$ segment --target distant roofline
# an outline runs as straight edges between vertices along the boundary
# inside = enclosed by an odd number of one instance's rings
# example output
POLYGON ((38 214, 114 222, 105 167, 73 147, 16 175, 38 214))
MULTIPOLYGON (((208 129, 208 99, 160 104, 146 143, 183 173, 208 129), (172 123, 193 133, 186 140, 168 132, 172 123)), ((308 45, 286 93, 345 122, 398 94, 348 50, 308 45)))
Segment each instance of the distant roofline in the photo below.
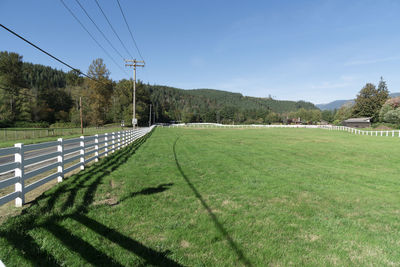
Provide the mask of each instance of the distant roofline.
POLYGON ((362 117, 358 118, 350 118, 346 120, 343 121, 345 122, 370 122, 370 121, 372 117, 362 117))

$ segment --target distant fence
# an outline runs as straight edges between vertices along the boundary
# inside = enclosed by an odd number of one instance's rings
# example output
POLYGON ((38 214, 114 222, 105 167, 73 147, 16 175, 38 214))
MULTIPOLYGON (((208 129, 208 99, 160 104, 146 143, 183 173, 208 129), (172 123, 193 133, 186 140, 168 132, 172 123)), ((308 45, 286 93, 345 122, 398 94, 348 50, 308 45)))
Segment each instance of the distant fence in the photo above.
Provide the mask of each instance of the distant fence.
POLYGON ((255 124, 247 125, 232 125, 213 123, 189 123, 185 124, 184 123, 180 124, 173 124, 162 127, 177 128, 177 127, 200 128, 310 128, 315 129, 319 128, 321 129, 334 130, 345 131, 353 134, 375 136, 380 136, 393 137, 397 136, 400 137, 400 130, 374 130, 368 131, 349 127, 345 126, 321 125, 259 125, 255 124))
POLYGON ((0 198, 0 206, 14 200, 17 207, 21 207, 25 202, 25 194, 40 186, 45 184, 57 178, 57 182, 61 182, 66 174, 77 169, 84 170, 85 166, 92 161, 97 162, 100 157, 108 155, 128 145, 151 132, 155 126, 152 127, 101 134, 97 134, 93 136, 81 136, 80 138, 66 139, 60 138, 56 141, 27 145, 20 143, 16 144, 12 147, 0 149, 0 192, 2 196, 0 198), (14 190, 9 189, 14 185, 14 190))
POLYGON ((247 125, 231 125, 227 124, 211 123, 183 123, 179 124, 173 124, 161 126, 163 127, 174 128, 179 127, 200 128, 319 128, 320 125, 272 125, 274 124, 268 125, 251 124, 247 125))

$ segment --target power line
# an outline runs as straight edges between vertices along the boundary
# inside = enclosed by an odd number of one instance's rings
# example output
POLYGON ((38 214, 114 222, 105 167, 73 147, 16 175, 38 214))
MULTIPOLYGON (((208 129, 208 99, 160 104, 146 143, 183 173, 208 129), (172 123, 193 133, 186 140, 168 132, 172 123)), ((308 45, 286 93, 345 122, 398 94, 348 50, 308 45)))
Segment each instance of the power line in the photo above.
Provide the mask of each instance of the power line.
POLYGON ((128 55, 132 58, 133 58, 133 57, 128 50, 124 44, 121 39, 112 25, 110 21, 101 7, 98 1, 99 0, 95 0, 95 1, 101 12, 107 21, 112 30, 120 42, 121 44, 124 48, 128 55))
POLYGON ((131 30, 125 16, 121 6, 119 0, 117 0, 118 5, 120 9, 122 15, 124 19, 126 25, 130 33, 130 35, 132 39, 140 57, 142 60, 143 62, 144 60, 138 47, 136 42, 134 38, 131 30))
POLYGON ((73 12, 65 3, 63 0, 60 0, 61 2, 64 6, 74 18, 87 33, 92 39, 103 51, 114 63, 117 67, 127 75, 128 75, 127 73, 114 59, 105 49, 94 37, 89 31, 77 17, 73 12))
POLYGON ((49 56, 57 61, 62 64, 73 70, 86 77, 97 82, 101 82, 89 76, 77 69, 68 64, 46 51, 29 41, 23 37, 5 26, 1 24, 0 25, 0 26, 9 32, 16 36, 22 40, 26 42, 35 48, 49 56))
POLYGON ((103 37, 113 49, 121 58, 121 59, 125 59, 124 58, 120 52, 118 51, 100 28, 95 22, 80 2, 79 0, 75 0, 76 2, 84 12, 86 15, 94 25, 99 32, 100 32, 103 37))

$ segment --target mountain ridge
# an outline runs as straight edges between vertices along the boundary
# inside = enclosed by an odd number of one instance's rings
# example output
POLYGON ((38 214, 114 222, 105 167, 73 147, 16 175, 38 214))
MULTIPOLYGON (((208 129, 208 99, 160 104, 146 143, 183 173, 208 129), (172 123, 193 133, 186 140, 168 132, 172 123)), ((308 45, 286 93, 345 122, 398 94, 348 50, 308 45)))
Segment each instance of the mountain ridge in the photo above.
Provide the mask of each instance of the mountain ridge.
MULTIPOLYGON (((322 104, 315 104, 315 106, 319 108, 321 110, 331 110, 338 109, 344 104, 348 102, 350 102, 354 103, 354 99, 350 99, 348 100, 335 100, 331 102, 322 104)), ((390 93, 389 96, 391 98, 400 96, 400 92, 396 92, 394 93, 390 93)))

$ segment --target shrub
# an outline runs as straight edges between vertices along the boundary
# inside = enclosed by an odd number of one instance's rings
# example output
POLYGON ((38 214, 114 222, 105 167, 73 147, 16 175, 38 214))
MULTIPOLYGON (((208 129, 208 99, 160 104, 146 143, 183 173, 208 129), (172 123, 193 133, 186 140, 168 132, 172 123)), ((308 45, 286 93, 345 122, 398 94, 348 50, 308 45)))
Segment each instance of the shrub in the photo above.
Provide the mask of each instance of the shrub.
POLYGON ((6 128, 14 126, 12 125, 14 124, 10 121, 4 120, 0 120, 0 128, 6 128))
POLYGON ((386 102, 382 107, 379 114, 379 120, 382 122, 386 121, 385 120, 384 118, 386 113, 390 112, 388 111, 392 111, 394 110, 392 106, 388 103, 386 102))
POLYGON ((37 122, 19 121, 15 121, 13 127, 18 128, 47 128, 49 127, 49 123, 47 122, 37 122))
POLYGON ((76 124, 71 122, 57 122, 55 123, 50 125, 50 128, 75 128, 80 127, 76 124))
POLYGON ((386 113, 385 113, 384 117, 384 121, 387 122, 396 124, 400 124, 400 109, 396 109, 394 110, 390 110, 386 113))
POLYGON ((388 123, 384 123, 380 122, 382 123, 373 123, 372 126, 373 129, 400 129, 400 125, 398 124, 388 123))
MULTIPOLYGON (((392 111, 398 109, 400 106, 400 97, 394 97, 396 98, 392 98, 388 99, 382 107, 379 113, 379 120, 382 122, 390 122, 386 120, 385 119, 385 115, 390 111, 392 111)), ((388 115, 388 118, 394 119, 390 117, 394 115, 392 114, 393 115, 388 115)))

